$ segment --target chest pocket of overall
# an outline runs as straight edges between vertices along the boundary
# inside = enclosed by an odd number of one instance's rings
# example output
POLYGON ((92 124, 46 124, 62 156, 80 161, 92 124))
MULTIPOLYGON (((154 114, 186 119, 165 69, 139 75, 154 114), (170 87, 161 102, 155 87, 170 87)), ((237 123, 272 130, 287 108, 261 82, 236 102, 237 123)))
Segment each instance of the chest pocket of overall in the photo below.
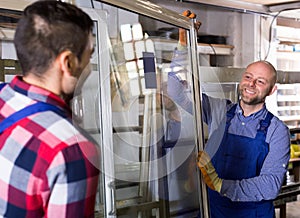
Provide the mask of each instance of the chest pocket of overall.
POLYGON ((265 141, 266 137, 267 129, 273 116, 269 111, 266 118, 260 122, 260 126, 255 137, 256 138, 251 138, 243 136, 235 135, 227 132, 230 125, 231 119, 233 118, 236 106, 235 106, 229 110, 227 114, 226 130, 221 144, 219 149, 213 159, 213 162, 217 172, 221 178, 225 179, 229 179, 236 180, 245 179, 259 175, 262 166, 265 158, 269 150, 269 145, 265 141))
POLYGON ((268 152, 268 144, 264 140, 256 138, 251 138, 233 135, 229 134, 227 143, 224 147, 223 153, 221 158, 223 163, 220 170, 220 177, 226 179, 231 179, 235 180, 244 179, 250 178, 259 175, 263 162, 268 152))

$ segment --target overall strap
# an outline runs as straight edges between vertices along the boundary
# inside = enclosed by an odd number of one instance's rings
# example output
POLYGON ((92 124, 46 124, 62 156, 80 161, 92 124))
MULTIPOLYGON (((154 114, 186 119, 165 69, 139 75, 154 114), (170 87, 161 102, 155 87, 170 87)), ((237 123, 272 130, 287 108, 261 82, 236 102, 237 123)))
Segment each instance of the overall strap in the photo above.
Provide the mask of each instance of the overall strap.
POLYGON ((67 115, 64 111, 56 106, 43 102, 38 102, 34 104, 33 104, 18 111, 14 113, 0 122, 0 134, 6 129, 19 121, 24 118, 36 113, 46 111, 52 111, 61 116, 65 118, 67 115))
POLYGON ((226 119, 225 132, 228 132, 229 127, 231 123, 231 121, 235 115, 235 111, 237 107, 237 104, 235 104, 227 111, 226 115, 226 119))
POLYGON ((0 84, 0 92, 2 89, 7 83, 3 83, 5 82, 1 83, 0 84))
POLYGON ((271 121, 274 116, 272 113, 268 112, 266 117, 265 118, 265 119, 260 121, 260 128, 257 130, 260 131, 265 134, 267 133, 267 130, 269 126, 271 121))
POLYGON ((234 116, 235 115, 235 111, 237 107, 237 104, 234 104, 227 112, 226 117, 227 117, 226 121, 226 125, 229 125, 230 123, 230 122, 234 116))

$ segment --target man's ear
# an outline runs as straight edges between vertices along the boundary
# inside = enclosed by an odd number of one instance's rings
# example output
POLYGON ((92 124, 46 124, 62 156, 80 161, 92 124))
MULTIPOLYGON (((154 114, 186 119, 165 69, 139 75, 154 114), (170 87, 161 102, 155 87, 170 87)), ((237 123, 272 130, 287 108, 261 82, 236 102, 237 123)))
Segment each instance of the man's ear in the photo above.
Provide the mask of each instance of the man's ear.
POLYGON ((67 50, 68 51, 63 51, 57 58, 59 62, 61 70, 63 73, 67 73, 69 75, 67 76, 72 76, 76 69, 78 64, 78 60, 77 58, 71 51, 67 50))
POLYGON ((270 91, 268 95, 269 96, 273 94, 277 89, 277 86, 275 84, 272 89, 270 91))

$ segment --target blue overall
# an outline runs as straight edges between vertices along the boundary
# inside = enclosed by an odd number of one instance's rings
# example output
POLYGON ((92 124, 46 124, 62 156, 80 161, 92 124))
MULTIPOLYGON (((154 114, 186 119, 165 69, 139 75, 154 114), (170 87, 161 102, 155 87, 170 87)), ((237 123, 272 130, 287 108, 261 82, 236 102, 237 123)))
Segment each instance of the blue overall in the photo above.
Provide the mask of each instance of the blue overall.
MULTIPOLYGON (((43 102, 37 102, 37 103, 30 105, 14 113, 6 118, 0 122, 0 134, 6 129, 13 125, 24 118, 36 113, 44 111, 52 111, 63 117, 67 117, 67 114, 61 109, 56 106, 43 102)), ((5 83, 1 83, 0 86, 0 90, 6 85, 5 83)))
MULTIPOLYGON (((220 178, 227 180, 240 180, 254 177, 259 175, 264 161, 269 151, 269 145, 265 142, 267 130, 273 116, 269 111, 265 119, 260 122, 260 127, 257 131, 255 138, 251 138, 232 134, 227 132, 234 116, 237 105, 234 105, 227 113, 226 129, 220 146, 214 157, 212 158, 212 162, 220 178)), ((257 202, 232 202, 229 198, 222 196, 217 192, 209 189, 209 196, 210 204, 213 208, 210 212, 212 218, 253 218, 258 217, 271 218, 275 217, 273 203, 271 200, 265 200, 257 202)))

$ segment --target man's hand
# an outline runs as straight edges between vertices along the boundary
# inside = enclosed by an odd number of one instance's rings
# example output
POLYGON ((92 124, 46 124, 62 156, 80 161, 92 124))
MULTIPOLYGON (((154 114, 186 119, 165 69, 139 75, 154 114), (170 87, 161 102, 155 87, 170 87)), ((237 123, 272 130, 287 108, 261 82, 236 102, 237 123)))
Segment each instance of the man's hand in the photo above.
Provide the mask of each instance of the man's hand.
POLYGON ((223 180, 218 177, 218 174, 217 174, 209 156, 205 151, 201 151, 198 153, 198 157, 197 164, 203 176, 204 181, 208 187, 215 191, 220 192, 222 185, 223 180))
MULTIPOLYGON (((186 46, 187 44, 186 30, 180 28, 179 31, 179 42, 181 46, 186 46)), ((183 12, 182 15, 191 19, 195 19, 196 18, 196 14, 193 13, 189 10, 187 10, 183 12)), ((198 31, 201 25, 201 22, 200 21, 196 21, 195 24, 195 29, 198 31)))

